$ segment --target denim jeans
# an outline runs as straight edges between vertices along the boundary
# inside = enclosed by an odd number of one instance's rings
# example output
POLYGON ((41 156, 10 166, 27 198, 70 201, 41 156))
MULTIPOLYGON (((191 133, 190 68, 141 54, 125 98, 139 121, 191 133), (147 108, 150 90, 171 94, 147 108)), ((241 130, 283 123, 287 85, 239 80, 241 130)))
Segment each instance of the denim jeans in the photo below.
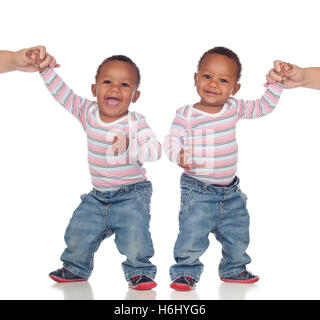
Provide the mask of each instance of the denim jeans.
POLYGON ((63 266, 76 275, 88 278, 93 270, 93 261, 94 255, 103 239, 115 234, 115 242, 119 252, 128 258, 122 264, 122 268, 124 272, 126 280, 137 275, 144 275, 154 278, 156 273, 156 267, 148 260, 153 256, 154 252, 151 236, 149 231, 150 213, 150 203, 152 192, 152 185, 148 180, 131 185, 125 186, 116 191, 100 192, 94 189, 88 194, 81 195, 81 203, 74 212, 65 233, 66 248, 61 256, 63 266))
POLYGON ((242 193, 239 187, 239 179, 236 177, 232 184, 226 187, 218 186, 207 184, 183 174, 181 178, 181 206, 179 214, 179 234, 174 249, 174 257, 177 263, 170 267, 170 275, 172 280, 182 276, 189 276, 199 281, 203 269, 203 265, 198 258, 205 252, 209 245, 209 233, 213 233, 222 246, 222 257, 219 267, 219 275, 222 277, 232 276, 240 273, 246 269, 246 264, 250 263, 251 259, 245 252, 249 243, 249 215, 246 206, 247 197, 242 193))

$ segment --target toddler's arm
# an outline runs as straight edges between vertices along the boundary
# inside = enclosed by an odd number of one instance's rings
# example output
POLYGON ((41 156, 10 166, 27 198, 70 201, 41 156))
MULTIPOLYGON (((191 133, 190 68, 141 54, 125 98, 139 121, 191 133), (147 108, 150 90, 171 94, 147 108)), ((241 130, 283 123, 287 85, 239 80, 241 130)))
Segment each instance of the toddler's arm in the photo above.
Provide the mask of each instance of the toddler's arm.
POLYGON ((237 105, 239 109, 239 118, 246 119, 252 119, 262 117, 272 112, 275 108, 279 100, 281 94, 285 86, 277 82, 269 85, 261 98, 256 100, 236 100, 237 105))
POLYGON ((41 74, 45 84, 52 95, 61 105, 80 121, 85 130, 86 126, 86 121, 87 113, 89 109, 95 102, 82 98, 74 93, 74 91, 68 87, 55 71, 51 68, 46 68, 41 74))
POLYGON ((149 162, 158 160, 161 156, 161 145, 157 140, 156 136, 148 125, 146 121, 145 117, 141 116, 136 123, 134 121, 134 137, 129 137, 129 155, 130 159, 135 159, 141 163, 148 161, 149 162))
POLYGON ((191 165, 188 160, 192 151, 192 146, 188 145, 186 138, 189 136, 188 123, 184 114, 187 109, 184 107, 177 110, 176 115, 171 126, 169 134, 165 138, 163 147, 165 152, 169 159, 171 161, 177 164, 181 167, 187 170, 191 170, 191 165))

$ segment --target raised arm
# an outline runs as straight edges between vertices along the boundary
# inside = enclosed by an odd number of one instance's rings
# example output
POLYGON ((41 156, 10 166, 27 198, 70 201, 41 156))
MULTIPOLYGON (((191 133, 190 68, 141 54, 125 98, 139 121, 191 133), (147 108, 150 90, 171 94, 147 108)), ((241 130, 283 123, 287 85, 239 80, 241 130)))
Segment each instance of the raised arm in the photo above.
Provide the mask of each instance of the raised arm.
POLYGON ((239 118, 246 119, 252 119, 262 117, 272 112, 275 108, 279 100, 281 94, 285 86, 279 83, 275 83, 269 85, 263 95, 260 99, 252 100, 235 100, 238 106, 239 110, 239 118))
POLYGON ((86 128, 86 121, 87 113, 89 109, 95 102, 85 99, 75 94, 73 90, 68 87, 55 71, 51 68, 46 68, 41 74, 45 84, 52 95, 55 99, 57 101, 68 111, 79 120, 84 128, 86 128))

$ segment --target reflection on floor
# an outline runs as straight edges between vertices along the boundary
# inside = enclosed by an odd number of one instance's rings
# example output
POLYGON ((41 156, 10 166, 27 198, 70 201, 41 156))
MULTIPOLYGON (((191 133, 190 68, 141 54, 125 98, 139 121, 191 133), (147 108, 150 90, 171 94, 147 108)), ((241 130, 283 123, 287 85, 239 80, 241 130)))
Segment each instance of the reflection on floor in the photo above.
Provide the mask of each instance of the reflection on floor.
POLYGON ((258 289, 258 285, 256 284, 248 284, 228 283, 221 283, 219 289, 219 299, 222 300, 245 300, 248 292, 254 290, 258 289))
POLYGON ((63 292, 64 300, 94 300, 94 297, 92 289, 88 281, 82 281, 84 282, 63 283, 57 283, 52 286, 52 288, 59 290, 63 292))
MULTIPOLYGON (((63 294, 64 300, 94 300, 94 296, 93 291, 88 280, 83 282, 65 283, 57 283, 52 286, 53 289, 61 291, 63 294)), ((247 284, 225 283, 221 283, 218 289, 218 296, 220 300, 245 300, 247 293, 253 290, 257 290, 259 288, 257 284, 247 284)), ((129 288, 125 295, 124 300, 156 300, 157 295, 156 290, 134 290, 129 288)), ((200 300, 197 289, 189 291, 171 291, 170 296, 171 300, 200 300)))

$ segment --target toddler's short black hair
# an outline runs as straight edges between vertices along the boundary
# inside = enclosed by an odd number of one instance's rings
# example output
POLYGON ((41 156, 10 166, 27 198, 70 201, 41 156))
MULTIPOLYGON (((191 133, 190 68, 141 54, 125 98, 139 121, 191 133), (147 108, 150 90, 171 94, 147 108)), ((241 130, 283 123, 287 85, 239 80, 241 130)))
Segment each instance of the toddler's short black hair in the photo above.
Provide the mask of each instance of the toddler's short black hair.
POLYGON ((242 66, 239 59, 238 55, 231 50, 225 47, 215 47, 205 52, 201 57, 198 63, 197 69, 199 70, 201 64, 203 60, 207 55, 212 54, 218 54, 226 56, 230 58, 235 62, 236 62, 238 68, 237 77, 237 81, 239 80, 241 76, 242 66))
POLYGON ((137 76, 137 87, 139 87, 141 79, 139 68, 137 66, 130 58, 124 55, 114 55, 105 59, 99 66, 96 73, 95 80, 97 81, 98 76, 101 69, 104 64, 110 61, 120 61, 128 63, 133 66, 136 70, 137 76))

